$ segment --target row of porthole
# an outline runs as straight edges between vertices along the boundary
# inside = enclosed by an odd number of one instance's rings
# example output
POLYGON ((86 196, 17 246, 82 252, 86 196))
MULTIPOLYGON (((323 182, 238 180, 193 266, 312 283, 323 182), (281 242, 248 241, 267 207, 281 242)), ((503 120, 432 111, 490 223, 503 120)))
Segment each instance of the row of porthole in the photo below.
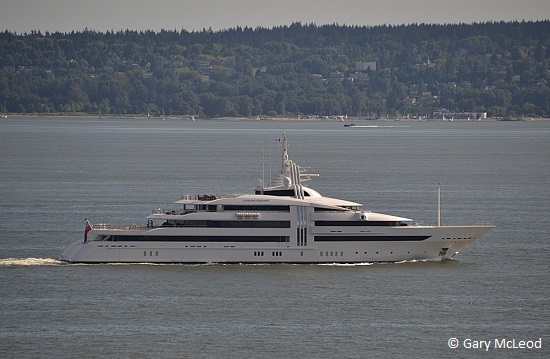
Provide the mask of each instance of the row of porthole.
MULTIPOLYGON (((122 246, 124 245, 110 245, 111 246, 109 247, 116 248, 120 248, 124 247, 125 248, 129 247, 133 248, 136 246, 134 245, 129 245, 131 246, 126 245, 122 246)), ((109 245, 98 245, 98 247, 104 247, 108 248, 109 246, 109 245)))
MULTIPOLYGON (((149 256, 153 256, 153 251, 149 251, 149 256)), ((147 256, 147 251, 142 252, 144 253, 144 256, 147 256)), ((158 256, 158 251, 155 251, 155 256, 158 256)))
POLYGON ((324 256, 323 255, 328 257, 329 256, 340 256, 338 255, 342 256, 344 255, 343 252, 334 251, 328 252, 329 251, 323 252, 321 250, 320 255, 320 256, 324 256))
MULTIPOLYGON (((325 251, 327 252, 320 252, 320 256, 339 256, 337 255, 343 256, 343 252, 332 252, 325 251)), ((369 252, 364 252, 364 255, 367 255, 368 253, 369 252)), ((357 255, 359 255, 359 252, 354 253, 357 255)), ((392 254, 395 252, 391 251, 390 254, 392 254)), ((379 251, 377 251, 376 254, 379 254, 379 251)), ((407 254, 410 254, 410 251, 408 251, 407 254)))
MULTIPOLYGON (((364 252, 364 255, 367 255, 368 253, 369 252, 364 252)), ((410 251, 407 251, 407 254, 410 254, 410 251)), ((356 255, 359 255, 359 252, 356 252, 356 255)), ((395 252, 391 251, 390 254, 392 254, 395 252)), ((379 251, 377 251, 376 254, 379 254, 379 251)), ((427 251, 424 251, 424 253, 427 253, 427 251)))
MULTIPOLYGON (((273 253, 272 251, 272 256, 276 256, 281 257, 283 254, 283 252, 279 251, 274 251, 273 253)), ((264 251, 256 251, 255 253, 254 251, 254 256, 259 256, 263 257, 264 255, 264 251)), ((303 250, 300 254, 302 257, 304 254, 303 250)))
MULTIPOLYGON (((365 255, 369 254, 367 253, 369 252, 364 252, 365 255)), ((390 254, 392 254, 395 252, 391 251, 390 254)), ((360 254, 358 253, 360 252, 356 252, 356 255, 360 254)), ((379 251, 377 251, 376 254, 379 254, 379 251)), ((410 254, 410 251, 408 251, 407 254, 410 254)))

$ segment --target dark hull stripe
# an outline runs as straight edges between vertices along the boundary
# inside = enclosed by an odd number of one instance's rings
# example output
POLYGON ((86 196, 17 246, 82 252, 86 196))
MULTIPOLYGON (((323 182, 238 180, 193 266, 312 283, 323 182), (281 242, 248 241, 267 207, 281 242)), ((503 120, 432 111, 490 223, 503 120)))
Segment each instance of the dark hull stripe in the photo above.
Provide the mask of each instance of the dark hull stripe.
MULTIPOLYGON (((110 238, 114 241, 129 241, 144 242, 148 241, 155 242, 263 242, 275 242, 277 243, 289 241, 289 237, 283 236, 157 236, 135 235, 115 235, 110 238)), ((424 241, 432 236, 360 236, 338 235, 336 236, 315 236, 313 241, 320 242, 366 242, 379 241, 383 242, 404 241, 424 241)))
POLYGON ((383 242, 394 241, 422 241, 427 239, 432 236, 347 236, 315 236, 313 241, 320 242, 336 242, 359 241, 379 241, 383 242))
MULTIPOLYGON (((162 236, 134 235, 113 235, 111 240, 116 242, 120 241, 151 242, 263 242, 261 243, 269 242, 273 242, 277 243, 290 241, 288 236, 191 236, 168 236, 170 235, 162 236)), ((110 241, 106 241, 107 244, 110 241)))

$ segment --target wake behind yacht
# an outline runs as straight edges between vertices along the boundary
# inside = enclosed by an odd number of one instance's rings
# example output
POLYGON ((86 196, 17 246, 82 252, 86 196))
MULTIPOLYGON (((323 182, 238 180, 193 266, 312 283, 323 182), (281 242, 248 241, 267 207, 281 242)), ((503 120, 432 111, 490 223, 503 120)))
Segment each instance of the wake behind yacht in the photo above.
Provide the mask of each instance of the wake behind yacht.
POLYGON ((61 261, 73 263, 141 263, 337 263, 392 262, 410 260, 442 260, 451 258, 493 228, 492 226, 471 225, 457 226, 425 226, 416 224, 412 219, 367 211, 358 203, 324 196, 303 184, 318 175, 308 173, 289 158, 286 134, 282 133, 282 166, 268 184, 258 181, 253 194, 212 195, 206 194, 181 196, 174 209, 156 209, 146 218, 147 224, 143 226, 129 226, 93 225, 86 221, 85 238, 72 244, 59 256, 61 261))

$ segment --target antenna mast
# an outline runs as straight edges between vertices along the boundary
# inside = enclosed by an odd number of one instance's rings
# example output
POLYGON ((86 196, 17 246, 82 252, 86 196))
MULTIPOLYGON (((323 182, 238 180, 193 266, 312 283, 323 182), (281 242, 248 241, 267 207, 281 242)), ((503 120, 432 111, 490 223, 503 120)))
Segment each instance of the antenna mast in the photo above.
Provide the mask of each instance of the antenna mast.
POLYGON ((438 215, 437 226, 441 226, 441 183, 438 183, 438 200, 437 198, 438 204, 438 215))

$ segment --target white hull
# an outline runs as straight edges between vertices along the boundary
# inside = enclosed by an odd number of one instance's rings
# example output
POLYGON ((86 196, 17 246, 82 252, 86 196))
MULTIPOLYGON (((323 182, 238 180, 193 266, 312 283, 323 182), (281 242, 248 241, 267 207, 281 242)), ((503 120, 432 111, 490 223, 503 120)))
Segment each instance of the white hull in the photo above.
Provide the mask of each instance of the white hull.
POLYGON ((385 236, 397 235, 430 236, 430 238, 419 241, 353 241, 331 242, 312 242, 311 245, 297 246, 288 242, 263 244, 242 242, 183 242, 103 241, 75 242, 62 253, 60 260, 73 263, 244 263, 351 263, 374 262, 394 262, 410 260, 439 260, 450 259, 492 228, 488 226, 474 226, 454 227, 442 226, 440 227, 424 227, 386 228, 385 236))

